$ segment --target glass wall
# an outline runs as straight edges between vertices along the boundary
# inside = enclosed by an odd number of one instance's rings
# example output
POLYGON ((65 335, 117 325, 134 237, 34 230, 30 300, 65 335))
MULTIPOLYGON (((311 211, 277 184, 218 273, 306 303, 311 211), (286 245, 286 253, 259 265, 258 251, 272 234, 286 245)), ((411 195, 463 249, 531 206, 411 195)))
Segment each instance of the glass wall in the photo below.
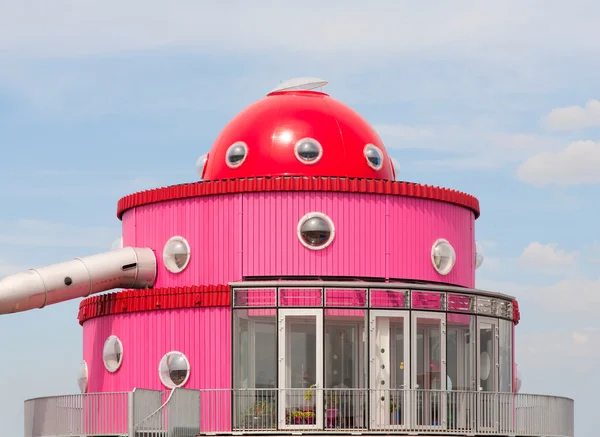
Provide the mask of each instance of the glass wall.
POLYGON ((277 330, 276 309, 252 309, 250 310, 235 310, 233 339, 234 343, 234 388, 277 388, 277 330))
POLYGON ((513 325, 511 321, 505 320, 499 320, 499 375, 500 373, 499 382, 499 392, 512 392, 512 331, 513 325))
POLYGON ((475 390, 475 316, 460 314, 447 314, 447 390, 464 391, 475 390))

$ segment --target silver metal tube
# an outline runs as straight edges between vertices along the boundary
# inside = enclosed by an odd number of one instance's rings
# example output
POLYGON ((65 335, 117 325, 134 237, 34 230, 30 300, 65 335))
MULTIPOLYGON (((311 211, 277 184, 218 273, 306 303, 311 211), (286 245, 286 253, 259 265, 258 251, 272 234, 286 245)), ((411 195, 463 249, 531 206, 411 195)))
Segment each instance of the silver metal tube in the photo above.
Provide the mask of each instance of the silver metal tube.
POLYGON ((156 279, 157 263, 154 252, 148 248, 138 248, 127 247, 117 250, 81 258, 77 258, 71 261, 30 270, 0 279, 0 314, 5 314, 26 311, 69 300, 84 297, 101 292, 118 288, 145 288, 152 287, 156 279))

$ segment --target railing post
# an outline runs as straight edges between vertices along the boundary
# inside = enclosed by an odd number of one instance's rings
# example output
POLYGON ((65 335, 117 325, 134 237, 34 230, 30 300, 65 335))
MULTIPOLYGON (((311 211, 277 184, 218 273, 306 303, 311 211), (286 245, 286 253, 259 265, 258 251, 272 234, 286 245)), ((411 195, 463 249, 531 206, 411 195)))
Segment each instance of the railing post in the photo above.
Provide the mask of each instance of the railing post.
POLYGON ((134 395, 135 389, 127 394, 127 421, 128 437, 135 437, 134 409, 134 395))

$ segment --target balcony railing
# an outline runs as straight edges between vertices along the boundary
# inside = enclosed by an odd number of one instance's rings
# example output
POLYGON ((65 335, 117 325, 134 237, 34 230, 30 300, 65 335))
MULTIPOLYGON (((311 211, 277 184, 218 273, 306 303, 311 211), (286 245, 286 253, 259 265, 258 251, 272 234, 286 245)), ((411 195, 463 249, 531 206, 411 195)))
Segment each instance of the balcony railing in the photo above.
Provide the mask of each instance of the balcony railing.
POLYGON ((318 433, 363 434, 412 434, 574 437, 574 403, 571 399, 550 396, 504 393, 421 390, 309 389, 235 389, 195 390, 177 389, 172 392, 139 390, 129 393, 111 393, 62 396, 28 400, 25 404, 25 437, 74 436, 159 436, 190 437, 212 434, 318 433))

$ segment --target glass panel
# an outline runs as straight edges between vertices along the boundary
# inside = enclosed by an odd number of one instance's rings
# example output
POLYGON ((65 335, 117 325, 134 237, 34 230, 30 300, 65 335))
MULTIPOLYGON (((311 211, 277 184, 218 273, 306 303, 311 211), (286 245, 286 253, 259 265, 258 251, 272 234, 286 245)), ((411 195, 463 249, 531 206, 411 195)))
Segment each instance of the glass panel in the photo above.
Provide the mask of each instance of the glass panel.
POLYGON ((316 353, 317 331, 316 316, 286 316, 285 321, 285 345, 286 349, 285 370, 286 389, 291 389, 286 391, 286 425, 314 424, 315 416, 315 393, 313 389, 317 379, 317 360, 316 353))
POLYGON ((325 300, 326 298, 325 306, 336 307, 365 307, 367 299, 367 291, 364 289, 343 289, 329 288, 325 290, 325 300))
POLYGON ((370 292, 370 308, 405 308, 407 303, 406 295, 407 291, 405 290, 372 289, 370 292))
POLYGON ((475 390, 475 382, 476 378, 475 369, 475 317, 464 314, 447 314, 447 338, 446 342, 447 364, 446 370, 447 374, 447 390, 458 392, 448 397, 448 413, 447 422, 449 430, 463 430, 467 431, 471 429, 475 412, 471 397, 462 392, 475 390))
POLYGON ((390 356, 391 360, 390 367, 391 371, 390 380, 390 385, 392 392, 390 410, 391 415, 390 424, 404 425, 406 420, 407 404, 408 395, 405 391, 406 387, 405 382, 405 369, 407 357, 405 357, 405 344, 408 340, 404 331, 404 318, 400 317, 395 317, 390 319, 390 356))
POLYGON ((419 309, 434 309, 438 310, 442 309, 442 294, 437 292, 421 291, 411 291, 411 302, 412 308, 419 309))
POLYGON ((507 320, 499 320, 499 382, 500 380, 499 389, 500 392, 512 392, 512 322, 507 320))
POLYGON ((234 307, 272 307, 276 306, 276 288, 266 288, 262 289, 234 289, 234 307))
POLYGON ((284 307, 317 307, 322 306, 322 289, 318 288, 279 288, 280 300, 280 305, 284 307))
POLYGON ((447 296, 448 304, 447 302, 448 311, 467 312, 473 312, 473 297, 465 295, 456 294, 448 293, 447 296))
POLYGON ((441 409, 441 397, 439 393, 428 390, 439 390, 444 388, 441 382, 442 368, 441 370, 442 358, 442 351, 441 320, 432 318, 417 317, 416 322, 416 384, 416 388, 428 391, 420 391, 416 393, 416 424, 420 426, 439 426, 441 423, 440 417, 441 409))
POLYGON ((233 311, 234 321, 233 339, 234 343, 233 358, 234 367, 233 371, 234 381, 234 427, 245 429, 264 429, 276 427, 276 405, 277 347, 276 311, 272 309, 257 309, 253 310, 237 310, 233 311))
POLYGON ((494 332, 496 327, 491 323, 481 322, 479 326, 479 386, 481 391, 495 391, 495 366, 496 360, 494 344, 495 337, 494 332))
POLYGON ((365 387, 364 353, 364 343, 363 339, 365 322, 365 310, 325 310, 325 391, 324 395, 325 411, 325 427, 330 428, 361 428, 365 427, 364 414, 364 408, 366 404, 366 397, 360 389, 365 387))

